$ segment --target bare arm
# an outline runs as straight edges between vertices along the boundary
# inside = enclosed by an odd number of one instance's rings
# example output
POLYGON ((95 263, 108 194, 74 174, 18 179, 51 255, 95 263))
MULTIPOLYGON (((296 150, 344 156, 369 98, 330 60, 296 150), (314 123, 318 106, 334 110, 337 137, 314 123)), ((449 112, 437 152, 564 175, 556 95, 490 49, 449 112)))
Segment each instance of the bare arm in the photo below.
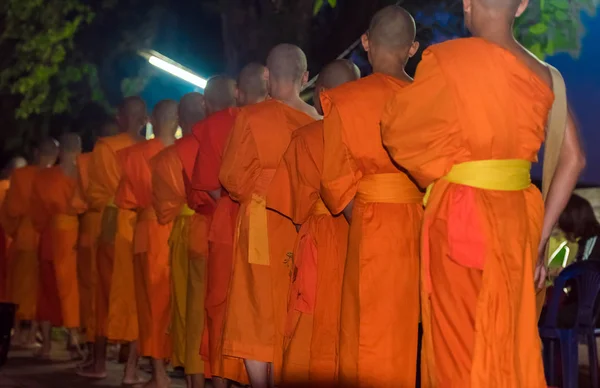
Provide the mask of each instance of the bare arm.
MULTIPOLYGON (((582 148, 577 127, 570 112, 568 113, 567 125, 556 171, 551 183, 550 188, 545 203, 545 214, 542 232, 542 238, 540 246, 540 251, 545 251, 545 247, 555 226, 573 191, 586 162, 584 152, 582 148)), ((542 254, 538 260, 543 260, 542 254)))
POLYGON ((342 213, 348 222, 349 223, 351 223, 352 218, 352 214, 354 205, 354 199, 352 199, 342 212, 342 213))

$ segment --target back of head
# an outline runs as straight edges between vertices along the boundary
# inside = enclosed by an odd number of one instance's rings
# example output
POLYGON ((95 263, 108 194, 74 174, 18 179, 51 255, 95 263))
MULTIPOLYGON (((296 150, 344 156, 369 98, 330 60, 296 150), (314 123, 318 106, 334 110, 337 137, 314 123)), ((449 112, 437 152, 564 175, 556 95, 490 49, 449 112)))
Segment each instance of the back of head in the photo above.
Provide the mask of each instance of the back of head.
POLYGON ((470 32, 476 36, 486 36, 488 30, 490 34, 497 35, 500 31, 512 37, 512 25, 515 18, 519 16, 526 10, 529 0, 463 0, 463 8, 465 16, 465 23, 470 32))
POLYGON ((269 80, 271 88, 273 83, 291 84, 300 88, 306 81, 308 76, 307 69, 307 58, 303 51, 297 46, 290 44, 280 44, 271 49, 267 59, 267 66, 269 73, 269 80))
POLYGON ((55 164, 58 157, 59 151, 59 144, 54 138, 48 137, 42 140, 38 148, 39 164, 44 167, 47 167, 55 164))
POLYGON ((119 133, 119 127, 117 123, 113 120, 108 120, 110 121, 105 122, 100 129, 100 136, 102 137, 106 137, 115 135, 119 133))
POLYGON ((126 132, 132 135, 139 135, 140 131, 146 125, 148 120, 147 109, 145 102, 139 96, 132 96, 124 99, 124 100, 118 108, 117 121, 121 132, 126 132))
POLYGON ((414 43, 416 36, 416 25, 414 20, 410 13, 400 6, 395 5, 391 5, 382 9, 375 14, 371 20, 368 32, 368 40, 370 46, 378 46, 390 50, 407 49, 414 43))
POLYGON ((64 133, 60 138, 60 149, 62 153, 68 153, 79 154, 82 148, 82 144, 81 139, 79 135, 75 133, 64 133))
POLYGON ((266 72, 266 67, 258 63, 250 63, 242 69, 238 77, 238 105, 243 106, 262 101, 268 96, 268 90, 266 72))
POLYGON ((179 124, 178 107, 178 103, 173 100, 162 100, 157 103, 152 113, 152 124, 155 137, 174 137, 179 124))
POLYGON ((565 208, 559 218, 558 226, 565 234, 569 240, 574 241, 579 238, 587 239, 591 237, 600 235, 600 224, 595 215, 593 208, 589 202, 580 196, 573 194, 569 200, 565 208))
POLYGON ((0 179, 9 179, 13 171, 19 168, 26 167, 27 163, 26 159, 20 156, 16 156, 11 159, 10 160, 0 171, 0 179))
POLYGON ((318 113, 322 115, 323 111, 320 99, 320 95, 323 90, 334 88, 346 83, 360 79, 360 70, 352 61, 344 59, 338 59, 325 66, 321 71, 316 82, 313 97, 314 105, 318 113))
POLYGON ((212 114, 225 109, 236 106, 236 100, 235 96, 236 92, 236 82, 232 78, 222 75, 212 77, 208 81, 205 90, 205 95, 207 114, 212 114))
POLYGON ((184 134, 190 133, 193 126, 197 123, 205 118, 206 114, 205 98, 202 94, 195 92, 186 94, 182 97, 179 103, 179 123, 184 134))

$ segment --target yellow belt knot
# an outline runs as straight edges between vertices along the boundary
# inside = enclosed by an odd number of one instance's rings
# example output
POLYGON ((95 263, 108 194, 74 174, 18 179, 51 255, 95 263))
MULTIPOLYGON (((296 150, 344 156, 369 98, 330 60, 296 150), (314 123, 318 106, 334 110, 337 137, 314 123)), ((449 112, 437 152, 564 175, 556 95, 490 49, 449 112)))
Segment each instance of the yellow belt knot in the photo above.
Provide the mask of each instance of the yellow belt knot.
POLYGON ((196 212, 192 209, 186 204, 185 204, 181 207, 179 215, 182 216, 193 216, 195 213, 196 212))

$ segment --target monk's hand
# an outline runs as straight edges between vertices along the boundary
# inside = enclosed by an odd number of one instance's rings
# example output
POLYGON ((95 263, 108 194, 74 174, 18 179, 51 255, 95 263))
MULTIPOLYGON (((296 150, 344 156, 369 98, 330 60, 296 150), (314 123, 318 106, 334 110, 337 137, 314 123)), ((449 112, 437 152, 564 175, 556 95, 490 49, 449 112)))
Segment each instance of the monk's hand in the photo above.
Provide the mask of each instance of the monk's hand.
POLYGON ((537 290, 544 288, 548 273, 548 269, 546 263, 546 256, 548 239, 542 239, 538 249, 538 257, 534 273, 534 279, 535 285, 537 290))

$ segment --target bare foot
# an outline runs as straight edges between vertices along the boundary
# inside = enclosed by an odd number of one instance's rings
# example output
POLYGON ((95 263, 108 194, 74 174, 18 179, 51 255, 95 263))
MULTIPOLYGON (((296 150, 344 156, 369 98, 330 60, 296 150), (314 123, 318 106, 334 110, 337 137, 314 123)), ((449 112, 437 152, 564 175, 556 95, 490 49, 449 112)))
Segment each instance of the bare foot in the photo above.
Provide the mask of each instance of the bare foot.
POLYGON ((133 378, 125 376, 122 382, 123 387, 124 386, 136 386, 141 385, 146 383, 146 381, 140 377, 136 375, 133 378))
POLYGON ((82 377, 99 380, 101 379, 105 379, 107 377, 107 373, 105 368, 100 368, 93 364, 88 366, 77 371, 77 375, 82 377))
POLYGON ((155 379, 153 378, 144 385, 143 388, 169 388, 170 386, 170 379, 166 378, 155 379))

